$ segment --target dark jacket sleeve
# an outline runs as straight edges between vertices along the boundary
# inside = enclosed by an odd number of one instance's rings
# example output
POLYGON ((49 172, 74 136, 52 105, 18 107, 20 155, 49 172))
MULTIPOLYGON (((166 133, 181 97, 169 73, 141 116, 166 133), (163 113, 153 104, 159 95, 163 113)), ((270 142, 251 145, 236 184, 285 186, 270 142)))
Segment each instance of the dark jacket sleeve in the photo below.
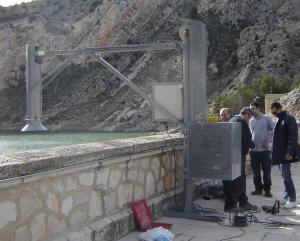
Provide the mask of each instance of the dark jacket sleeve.
POLYGON ((287 154, 293 155, 295 152, 297 147, 298 133, 298 129, 296 121, 294 117, 293 116, 289 116, 289 120, 288 137, 287 150, 287 154))
POLYGON ((242 145, 245 147, 253 149, 255 145, 253 141, 252 140, 252 136, 249 126, 247 122, 243 121, 242 124, 242 131, 243 135, 242 140, 242 145))

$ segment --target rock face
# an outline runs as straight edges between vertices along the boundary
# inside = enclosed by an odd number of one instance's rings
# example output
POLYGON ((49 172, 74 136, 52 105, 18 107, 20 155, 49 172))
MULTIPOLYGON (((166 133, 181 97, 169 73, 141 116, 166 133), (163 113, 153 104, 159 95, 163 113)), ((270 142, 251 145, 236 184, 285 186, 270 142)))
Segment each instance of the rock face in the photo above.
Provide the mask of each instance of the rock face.
MULTIPOLYGON (((181 24, 180 18, 190 17, 204 21, 207 25, 210 43, 208 61, 208 95, 211 99, 221 91, 228 91, 240 83, 249 83, 264 73, 270 73, 290 83, 300 75, 300 5, 298 0, 195 0, 152 0, 130 0, 126 1, 114 0, 42 0, 7 8, 0 8, 0 72, 0 129, 18 128, 24 124, 23 119, 25 115, 25 67, 24 46, 29 43, 38 45, 43 49, 70 49, 88 47, 173 41, 179 40, 178 29, 181 24)), ((84 55, 75 57, 70 65, 47 86, 47 79, 43 91, 43 117, 45 125, 51 129, 128 130, 148 130, 159 129, 159 124, 151 122, 151 106, 99 65, 93 55, 84 55)), ((173 50, 164 52, 139 52, 127 54, 112 54, 103 56, 114 66, 150 94, 152 81, 180 81, 182 77, 181 53, 173 50)), ((48 56, 43 62, 43 76, 48 73, 61 61, 53 56, 48 56)))
POLYGON ((290 113, 295 117, 297 121, 300 121, 300 89, 299 87, 289 93, 285 96, 280 99, 280 103, 281 101, 283 105, 288 111, 290 113))

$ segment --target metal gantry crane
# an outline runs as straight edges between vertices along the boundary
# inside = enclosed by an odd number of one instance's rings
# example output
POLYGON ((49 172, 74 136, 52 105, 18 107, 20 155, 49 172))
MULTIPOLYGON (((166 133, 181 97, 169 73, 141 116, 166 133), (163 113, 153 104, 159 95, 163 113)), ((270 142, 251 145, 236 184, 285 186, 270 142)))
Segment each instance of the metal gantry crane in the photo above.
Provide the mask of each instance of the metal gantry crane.
POLYGON ((86 48, 82 49, 64 50, 43 50, 31 45, 26 46, 27 84, 27 104, 26 125, 21 131, 42 131, 47 130, 42 124, 42 87, 41 62, 37 60, 45 55, 67 56, 69 59, 80 54, 94 54, 101 65, 121 80, 138 94, 146 100, 155 108, 164 114, 171 121, 179 125, 184 136, 184 197, 185 201, 184 208, 181 212, 177 210, 168 212, 167 215, 179 217, 203 220, 218 220, 223 218, 222 214, 212 211, 203 211, 195 206, 192 199, 192 179, 189 173, 189 159, 187 150, 188 140, 188 123, 206 120, 207 107, 206 90, 206 73, 207 49, 207 32, 205 24, 201 22, 193 20, 183 20, 183 25, 180 29, 180 35, 182 42, 159 43, 105 47, 86 48), (182 82, 183 88, 182 94, 183 102, 183 117, 178 117, 163 105, 143 91, 125 76, 101 57, 99 54, 104 52, 109 53, 118 52, 147 51, 158 51, 174 50, 181 49, 183 58, 183 78, 182 82))

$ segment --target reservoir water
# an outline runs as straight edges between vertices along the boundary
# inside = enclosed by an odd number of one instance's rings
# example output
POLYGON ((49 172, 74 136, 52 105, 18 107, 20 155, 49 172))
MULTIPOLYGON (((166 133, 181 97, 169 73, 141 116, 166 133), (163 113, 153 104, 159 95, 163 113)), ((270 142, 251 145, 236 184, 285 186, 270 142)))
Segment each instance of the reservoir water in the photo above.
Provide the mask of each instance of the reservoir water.
POLYGON ((63 146, 77 144, 106 141, 104 140, 122 139, 150 135, 150 132, 40 132, 36 133, 10 132, 0 132, 0 154, 4 154, 22 151, 30 150, 43 149, 53 147, 63 146))

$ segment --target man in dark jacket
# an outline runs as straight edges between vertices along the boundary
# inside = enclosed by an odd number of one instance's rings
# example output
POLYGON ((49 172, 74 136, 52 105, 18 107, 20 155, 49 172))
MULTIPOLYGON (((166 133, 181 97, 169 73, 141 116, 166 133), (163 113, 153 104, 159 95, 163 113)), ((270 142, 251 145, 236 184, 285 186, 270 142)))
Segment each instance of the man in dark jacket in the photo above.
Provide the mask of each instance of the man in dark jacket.
POLYGON ((297 206, 296 197, 296 193, 290 170, 292 162, 298 161, 298 130, 296 121, 294 117, 290 115, 285 111, 282 110, 282 105, 278 102, 273 102, 271 105, 271 113, 278 118, 274 131, 273 142, 272 154, 273 164, 279 164, 279 169, 284 182, 285 191, 281 204, 286 208, 293 208, 297 206))
POLYGON ((252 136, 248 125, 248 121, 252 118, 253 114, 249 107, 244 107, 240 112, 240 114, 233 117, 229 122, 240 122, 242 130, 241 133, 241 146, 242 150, 241 151, 242 155, 241 176, 240 176, 232 181, 230 186, 230 190, 228 190, 228 194, 225 204, 224 211, 229 211, 236 208, 238 201, 240 207, 246 210, 252 210, 256 211, 258 207, 253 205, 248 202, 248 198, 246 194, 246 177, 245 168, 246 156, 249 152, 249 148, 254 148, 254 144, 252 140, 252 136))

